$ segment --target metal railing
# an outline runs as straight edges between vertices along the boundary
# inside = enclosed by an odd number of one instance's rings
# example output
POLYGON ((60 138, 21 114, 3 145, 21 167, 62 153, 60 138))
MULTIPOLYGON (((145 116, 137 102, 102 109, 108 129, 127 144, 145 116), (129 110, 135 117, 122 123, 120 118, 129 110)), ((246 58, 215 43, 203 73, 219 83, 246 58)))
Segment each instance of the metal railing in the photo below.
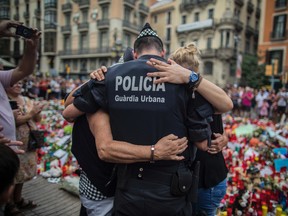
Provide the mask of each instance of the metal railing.
POLYGON ((23 14, 24 19, 29 19, 30 15, 31 14, 27 11, 26 10, 23 14))
POLYGON ((240 5, 238 6, 243 6, 244 4, 244 0, 234 0, 235 4, 240 5))
POLYGON ((89 30, 89 23, 87 22, 82 22, 84 23, 80 23, 78 26, 78 29, 81 30, 89 30))
POLYGON ((45 30, 51 29, 55 29, 56 31, 57 26, 55 24, 51 23, 45 23, 44 28, 45 26, 45 30))
POLYGON ((62 26, 61 29, 62 32, 71 32, 71 26, 69 25, 64 25, 66 26, 62 26))
POLYGON ((99 47, 95 48, 88 48, 72 50, 70 49, 59 51, 59 55, 73 55, 90 54, 110 54, 110 53, 112 49, 112 47, 99 47))
POLYGON ((89 7, 90 3, 90 0, 79 0, 78 3, 80 8, 87 7, 89 7))
POLYGON ((64 4, 63 4, 61 8, 62 8, 62 11, 71 11, 72 9, 72 4, 70 3, 66 3, 64 4))
POLYGON ((100 19, 102 20, 97 20, 97 24, 98 28, 101 27, 99 28, 103 27, 101 28, 105 27, 109 27, 110 21, 109 19, 100 19))
POLYGON ((142 3, 140 3, 139 6, 139 10, 142 11, 146 12, 147 14, 149 11, 149 7, 145 5, 142 3))
POLYGON ((286 30, 282 32, 275 31, 270 33, 270 39, 273 40, 283 40, 287 39, 288 33, 288 31, 286 30))
POLYGON ((123 27, 125 27, 133 30, 137 30, 137 31, 141 30, 141 27, 137 26, 129 21, 125 20, 123 20, 123 27))
POLYGON ((211 49, 213 48, 209 49, 206 49, 201 51, 201 57, 204 58, 211 58, 215 57, 217 53, 217 49, 211 49))
POLYGON ((57 8, 57 1, 51 1, 49 2, 45 2, 44 5, 45 9, 52 8, 57 8))
POLYGON ((129 3, 127 4, 135 5, 135 0, 124 0, 124 3, 129 3))

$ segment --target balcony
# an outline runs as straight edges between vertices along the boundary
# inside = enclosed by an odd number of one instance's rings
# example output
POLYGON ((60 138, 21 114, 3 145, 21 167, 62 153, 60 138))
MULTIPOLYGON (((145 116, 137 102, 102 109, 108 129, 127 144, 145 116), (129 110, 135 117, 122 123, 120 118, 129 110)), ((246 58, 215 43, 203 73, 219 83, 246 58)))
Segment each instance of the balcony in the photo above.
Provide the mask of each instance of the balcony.
POLYGON ((63 4, 61 8, 62 8, 62 12, 64 13, 68 13, 72 11, 72 4, 70 3, 67 3, 63 4))
POLYGON ((137 26, 129 21, 125 20, 123 20, 122 23, 123 27, 123 31, 124 30, 134 33, 138 35, 140 30, 141 30, 141 27, 137 26))
POLYGON ((55 30, 56 31, 57 30, 57 26, 55 24, 51 23, 45 23, 44 27, 46 32, 46 30, 55 30))
POLYGON ((34 11, 34 13, 36 17, 40 17, 41 15, 41 9, 36 8, 34 11))
POLYGON ((270 40, 273 41, 279 41, 286 40, 288 37, 287 38, 288 34, 288 30, 287 30, 283 32, 271 32, 270 35, 270 40))
POLYGON ((254 35, 254 31, 255 32, 253 28, 249 25, 247 23, 245 31, 246 36, 250 36, 254 35))
POLYGON ((100 5, 104 4, 108 4, 112 1, 108 0, 98 0, 98 4, 100 5))
POLYGON ((57 1, 48 1, 50 2, 45 2, 44 5, 45 9, 57 9, 57 1))
POLYGON ((16 14, 13 16, 14 20, 19 21, 20 17, 19 14, 16 14))
POLYGON ((139 6, 139 12, 141 13, 148 14, 149 12, 149 7, 145 5, 142 3, 140 3, 139 6))
POLYGON ((90 0, 79 0, 78 2, 80 10, 81 9, 85 9, 89 8, 90 4, 90 0))
POLYGON ((80 49, 72 50, 70 49, 59 51, 59 55, 62 56, 71 56, 75 55, 75 56, 79 55, 83 56, 84 55, 89 55, 106 56, 110 56, 111 54, 112 47, 97 47, 99 48, 94 48, 80 49))
POLYGON ((226 47, 228 48, 219 48, 217 51, 217 55, 219 59, 224 60, 228 60, 232 58, 235 58, 236 56, 236 49, 234 48, 230 48, 226 47))
POLYGON ((177 32, 179 33, 186 32, 197 31, 205 29, 208 29, 214 27, 214 20, 212 19, 209 19, 201 21, 191 23, 183 24, 177 26, 177 32))
POLYGON ((64 34, 70 34, 71 32, 71 26, 70 25, 66 25, 61 27, 61 32, 64 34))
POLYGON ((254 4, 250 1, 248 1, 247 6, 247 11, 250 15, 254 10, 254 4))
POLYGON ((89 23, 87 22, 83 22, 78 25, 78 30, 82 32, 85 31, 89 31, 89 23))
POLYGON ((193 5, 191 0, 182 0, 182 3, 180 5, 180 11, 188 11, 192 10, 194 6, 193 5))
POLYGON ((215 0, 182 0, 182 3, 180 5, 180 10, 183 11, 187 10, 188 11, 194 8, 196 7, 194 6, 200 7, 204 7, 212 3, 215 3, 215 0))
POLYGON ((243 22, 242 22, 237 18, 221 18, 220 20, 220 24, 229 24, 235 26, 236 31, 238 32, 243 30, 243 22))
POLYGON ((256 18, 258 18, 259 19, 261 15, 261 11, 260 6, 259 8, 257 5, 255 14, 256 18))
POLYGON ((25 11, 23 14, 24 19, 29 19, 30 18, 30 14, 29 11, 25 11))
POLYGON ((235 4, 241 7, 244 5, 244 0, 234 0, 235 4))
POLYGON ((108 4, 112 1, 110 0, 98 0, 98 4, 100 5, 104 4, 108 4))
POLYGON ((202 59, 207 58, 215 58, 217 55, 217 49, 205 49, 207 50, 202 50, 201 53, 201 57, 202 59))
POLYGON ((100 19, 102 20, 97 20, 97 23, 98 29, 102 29, 109 28, 110 22, 110 20, 108 19, 100 19))
POLYGON ((124 5, 126 5, 132 8, 134 8, 135 4, 135 0, 124 0, 124 5))

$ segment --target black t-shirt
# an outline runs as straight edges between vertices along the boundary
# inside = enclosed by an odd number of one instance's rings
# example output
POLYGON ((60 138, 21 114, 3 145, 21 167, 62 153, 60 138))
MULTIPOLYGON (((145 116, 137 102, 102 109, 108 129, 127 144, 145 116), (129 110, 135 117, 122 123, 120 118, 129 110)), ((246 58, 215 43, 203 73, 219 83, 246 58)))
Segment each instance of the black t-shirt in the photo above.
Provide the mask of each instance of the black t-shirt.
POLYGON ((106 196, 111 197, 109 196, 114 196, 115 190, 115 185, 111 184, 108 186, 105 185, 111 180, 112 171, 115 164, 105 162, 100 159, 98 155, 93 134, 91 133, 86 115, 82 115, 75 120, 73 128, 72 137, 72 147, 71 149, 78 162, 82 169, 83 169, 94 186, 106 196))

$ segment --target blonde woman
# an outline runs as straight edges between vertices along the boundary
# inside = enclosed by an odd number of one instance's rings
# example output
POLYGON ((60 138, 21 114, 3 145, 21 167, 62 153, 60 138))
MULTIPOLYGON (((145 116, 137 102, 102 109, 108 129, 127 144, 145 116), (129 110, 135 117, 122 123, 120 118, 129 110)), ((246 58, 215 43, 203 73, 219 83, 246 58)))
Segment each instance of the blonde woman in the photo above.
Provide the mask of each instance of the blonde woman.
MULTIPOLYGON (((226 193, 226 179, 228 171, 222 153, 222 149, 228 144, 228 139, 224 132, 221 115, 208 115, 211 113, 208 104, 208 100, 214 107, 223 108, 219 105, 219 101, 226 101, 226 97, 222 98, 218 101, 218 97, 211 98, 215 91, 211 92, 211 88, 203 88, 207 83, 217 90, 221 92, 219 89, 215 88, 214 84, 209 83, 209 81, 203 79, 197 89, 189 89, 190 93, 194 99, 194 105, 196 113, 207 119, 210 124, 212 132, 212 140, 211 147, 206 151, 202 151, 198 149, 195 161, 200 161, 200 166, 198 196, 197 203, 193 203, 193 211, 195 215, 205 212, 207 216, 212 216, 216 215, 216 211, 219 206, 220 202, 226 193), (205 95, 206 100, 200 94, 205 95)), ((149 74, 150 76, 155 74, 161 77, 158 81, 166 81, 173 82, 173 74, 178 74, 177 78, 181 83, 186 77, 179 73, 179 70, 173 72, 173 65, 175 69, 176 63, 187 69, 197 72, 199 72, 200 58, 200 51, 193 41, 186 46, 178 48, 176 51, 171 54, 171 65, 166 65, 165 63, 152 60, 148 63, 158 68, 161 67, 166 67, 166 71, 169 67, 170 72, 166 72, 166 76, 161 76, 163 72, 158 72, 154 74, 149 74)))

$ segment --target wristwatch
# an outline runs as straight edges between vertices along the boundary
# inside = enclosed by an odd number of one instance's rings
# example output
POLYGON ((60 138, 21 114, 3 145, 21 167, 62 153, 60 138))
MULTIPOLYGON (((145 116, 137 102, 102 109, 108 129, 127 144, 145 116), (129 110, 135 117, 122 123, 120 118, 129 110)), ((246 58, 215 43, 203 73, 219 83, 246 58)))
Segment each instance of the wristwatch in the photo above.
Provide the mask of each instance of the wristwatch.
POLYGON ((198 81, 199 79, 199 74, 194 71, 191 71, 191 73, 189 77, 189 83, 188 81, 189 88, 193 88, 198 81))

